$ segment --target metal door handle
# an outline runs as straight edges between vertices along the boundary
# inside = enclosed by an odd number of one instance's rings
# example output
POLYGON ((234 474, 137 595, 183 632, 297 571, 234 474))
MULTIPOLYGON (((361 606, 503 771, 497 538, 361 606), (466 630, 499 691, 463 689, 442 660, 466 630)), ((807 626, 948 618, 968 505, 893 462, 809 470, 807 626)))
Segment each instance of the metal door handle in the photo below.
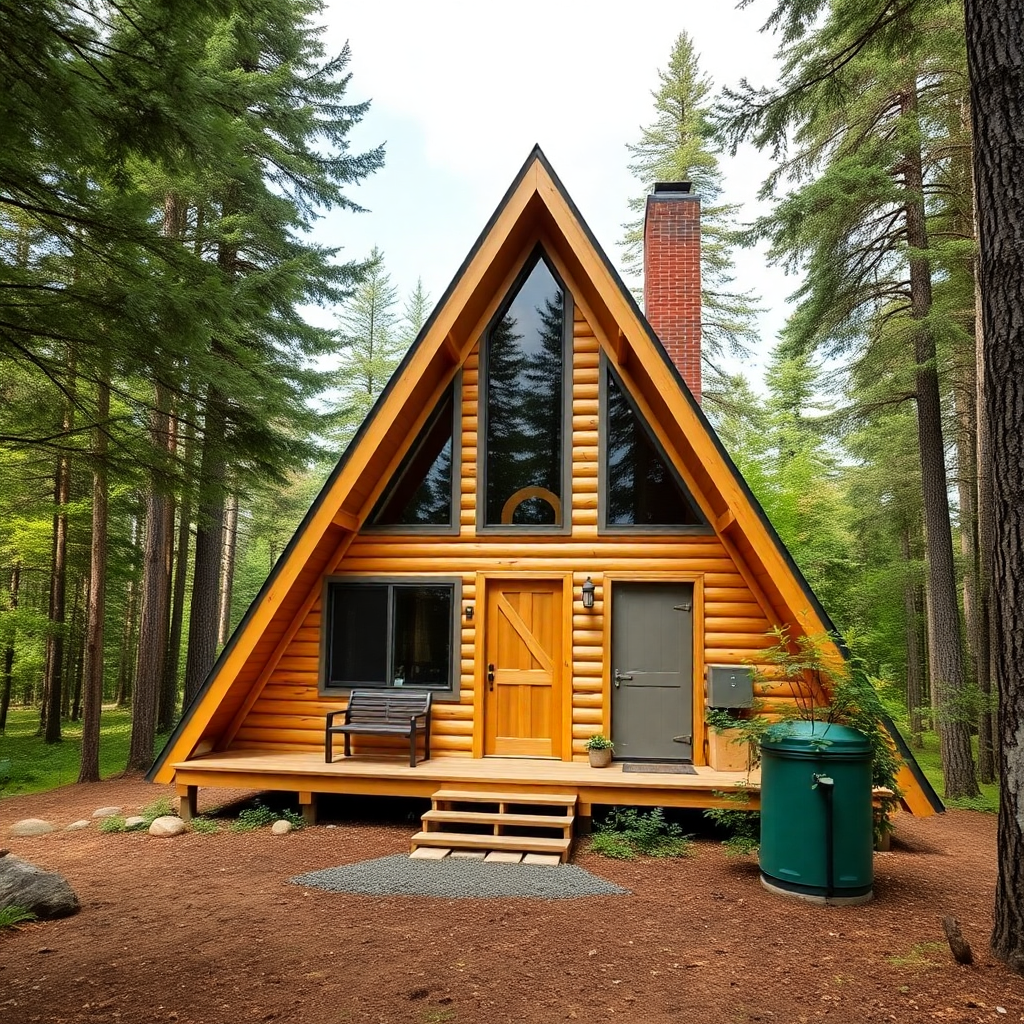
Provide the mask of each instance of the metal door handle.
POLYGON ((622 674, 617 670, 614 671, 614 682, 617 689, 622 681, 633 681, 633 674, 622 674))
POLYGON ((489 690, 493 691, 494 687, 494 664, 488 664, 487 678, 489 686, 489 690))

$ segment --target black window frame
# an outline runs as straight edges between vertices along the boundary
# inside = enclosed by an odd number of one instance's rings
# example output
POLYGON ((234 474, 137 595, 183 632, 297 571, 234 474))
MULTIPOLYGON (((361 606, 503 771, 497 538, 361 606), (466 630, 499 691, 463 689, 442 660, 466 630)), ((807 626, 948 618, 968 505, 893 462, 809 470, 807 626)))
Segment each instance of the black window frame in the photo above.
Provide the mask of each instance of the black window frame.
POLYGON ((684 480, 632 396, 621 375, 617 371, 606 353, 602 351, 599 361, 598 514, 598 534, 695 535, 714 535, 715 531, 689 485, 684 480), (645 524, 609 523, 607 519, 609 505, 608 492, 608 375, 613 376, 627 404, 654 448, 678 486, 688 498, 701 522, 690 524, 645 524))
POLYGON ((386 691, 398 689, 389 683, 367 682, 331 682, 328 677, 333 637, 332 615, 333 611, 332 588, 339 586, 354 588, 361 586, 388 588, 388 597, 386 650, 388 662, 387 678, 393 678, 393 656, 394 590, 398 588, 447 588, 451 594, 450 618, 449 679, 447 687, 405 685, 400 689, 412 692, 431 692, 436 700, 457 702, 460 698, 461 654, 462 578, 453 576, 329 576, 324 579, 321 604, 320 650, 318 680, 318 692, 321 697, 339 697, 359 688, 386 691))
POLYGON ((537 243, 480 337, 477 398, 478 423, 476 528, 482 534, 567 536, 572 530, 572 395, 574 298, 542 245, 537 243), (487 522, 488 353, 491 332, 504 316, 537 264, 541 259, 561 291, 563 300, 562 348, 562 408, 561 523, 544 525, 530 524, 496 524, 487 522))

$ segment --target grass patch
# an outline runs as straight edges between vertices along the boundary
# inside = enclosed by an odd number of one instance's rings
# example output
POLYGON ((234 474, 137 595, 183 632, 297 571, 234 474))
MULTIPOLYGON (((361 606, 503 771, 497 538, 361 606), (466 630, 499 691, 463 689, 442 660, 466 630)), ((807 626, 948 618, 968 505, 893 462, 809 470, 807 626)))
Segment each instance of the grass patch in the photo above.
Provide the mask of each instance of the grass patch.
POLYGON ((679 825, 666 821, 662 808, 656 808, 646 813, 639 812, 636 808, 614 808, 597 827, 591 839, 590 847, 593 852, 614 859, 633 859, 640 855, 654 857, 683 857, 693 855, 693 846, 691 837, 684 835, 679 825))
POLYGON ((36 920, 35 913, 19 906, 10 905, 0 909, 0 930, 9 929, 17 929, 20 924, 36 920))
POLYGON ((922 942, 914 945, 906 954, 889 956, 885 958, 887 963, 899 967, 926 967, 937 966, 939 962, 934 958, 934 954, 940 953, 948 948, 943 942, 922 942))
POLYGON ((214 834, 220 831, 218 824, 214 821, 205 817, 194 817, 188 824, 190 830, 199 834, 214 834))
MULTIPOLYGON (((0 796, 40 792, 76 782, 80 770, 82 722, 62 722, 63 741, 56 744, 46 744, 37 733, 39 726, 39 712, 36 708, 9 708, 6 729, 2 737, 3 761, 10 763, 0 775, 0 796)), ((103 779, 124 771, 128 757, 131 723, 131 710, 110 705, 103 708, 101 716, 100 773, 103 779)), ((155 739, 154 758, 164 743, 168 734, 161 734, 155 739)))
MULTIPOLYGON (((944 787, 938 737, 935 733, 927 732, 922 735, 924 749, 910 747, 923 772, 936 791, 941 797, 944 787)), ((943 802, 950 807, 973 810, 988 813, 998 813, 999 805, 999 783, 990 784, 980 784, 981 796, 976 798, 961 798, 946 800, 943 796, 943 802)), ((972 741, 975 760, 977 757, 976 736, 972 741)), ((901 722, 901 728, 909 744, 909 737, 901 722)))

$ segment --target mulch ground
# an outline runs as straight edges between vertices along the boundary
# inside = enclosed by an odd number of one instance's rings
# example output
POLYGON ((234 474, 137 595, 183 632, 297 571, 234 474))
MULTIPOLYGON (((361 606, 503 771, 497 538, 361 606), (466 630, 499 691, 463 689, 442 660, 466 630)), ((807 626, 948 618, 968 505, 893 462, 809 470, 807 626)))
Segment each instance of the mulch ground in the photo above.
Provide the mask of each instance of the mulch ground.
POLYGON ((35 864, 65 874, 83 902, 80 914, 60 921, 35 923, 0 935, 0 1020, 7 1024, 86 1022, 219 1024, 282 1020, 295 1024, 421 1024, 611 1020, 662 1024, 734 1022, 1024 1021, 1024 982, 988 954, 995 872, 995 818, 962 810, 920 821, 902 815, 893 852, 875 855, 875 901, 857 908, 822 908, 774 896, 761 888, 754 859, 729 860, 713 839, 699 840, 694 858, 616 862, 580 851, 575 863, 630 890, 630 894, 571 900, 383 898, 309 890, 287 881, 303 872, 405 851, 417 823, 345 820, 276 838, 267 830, 159 839, 140 834, 101 834, 97 829, 12 839, 7 828, 22 817, 42 817, 61 827, 105 805, 121 805, 129 814, 170 791, 129 779, 0 800, 0 844, 35 864), (941 917, 958 916, 977 959, 971 968, 955 965, 943 940, 941 917))

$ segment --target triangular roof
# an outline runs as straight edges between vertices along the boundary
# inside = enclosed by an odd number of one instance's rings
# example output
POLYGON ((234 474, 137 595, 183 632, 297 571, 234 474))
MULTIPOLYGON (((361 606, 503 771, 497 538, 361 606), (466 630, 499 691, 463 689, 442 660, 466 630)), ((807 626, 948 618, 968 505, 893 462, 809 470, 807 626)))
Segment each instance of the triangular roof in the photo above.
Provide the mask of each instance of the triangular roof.
MULTIPOLYGON (((837 632, 657 338, 539 147, 535 147, 400 365, 338 463, 150 771, 153 781, 170 781, 172 764, 202 750, 229 743, 320 591, 321 581, 338 563, 426 419, 539 241, 544 247, 614 366, 626 367, 654 417, 686 463, 709 520, 771 622, 799 622, 807 632, 837 632)), ((899 779, 909 808, 920 814, 943 807, 892 722, 885 723, 907 765, 899 779)))

